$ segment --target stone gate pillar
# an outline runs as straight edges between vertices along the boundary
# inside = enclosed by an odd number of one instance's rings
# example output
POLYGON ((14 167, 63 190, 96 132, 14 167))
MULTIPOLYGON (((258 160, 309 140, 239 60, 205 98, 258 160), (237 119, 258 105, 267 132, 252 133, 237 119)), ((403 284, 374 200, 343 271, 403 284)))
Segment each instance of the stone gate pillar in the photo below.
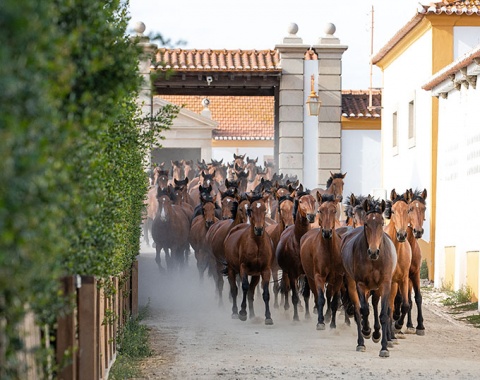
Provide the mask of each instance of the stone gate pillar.
POLYGON ((325 36, 318 39, 317 44, 312 46, 318 57, 318 86, 317 91, 322 104, 318 118, 318 172, 317 176, 318 180, 318 186, 324 188, 331 172, 341 172, 341 129, 342 85, 341 81, 342 67, 342 56, 344 52, 348 47, 345 45, 341 45, 339 39, 334 36, 336 28, 331 22, 324 28, 325 36))
POLYGON ((296 36, 299 27, 293 23, 288 28, 289 35, 283 39, 283 43, 275 46, 279 53, 282 72, 279 95, 279 129, 278 164, 279 172, 291 175, 297 175, 301 182, 303 181, 303 140, 304 136, 303 132, 304 102, 304 58, 309 46, 303 44, 302 39, 296 36))

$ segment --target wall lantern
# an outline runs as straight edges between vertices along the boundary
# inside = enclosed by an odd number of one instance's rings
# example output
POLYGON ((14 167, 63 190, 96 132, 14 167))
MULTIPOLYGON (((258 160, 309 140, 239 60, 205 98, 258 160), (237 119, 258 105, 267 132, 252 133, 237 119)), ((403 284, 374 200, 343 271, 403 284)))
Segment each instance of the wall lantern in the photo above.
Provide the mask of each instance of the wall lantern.
POLYGON ((307 99, 306 103, 308 110, 308 112, 310 116, 318 116, 319 114, 320 109, 321 105, 321 100, 320 102, 319 98, 314 89, 314 75, 311 75, 311 92, 307 99))

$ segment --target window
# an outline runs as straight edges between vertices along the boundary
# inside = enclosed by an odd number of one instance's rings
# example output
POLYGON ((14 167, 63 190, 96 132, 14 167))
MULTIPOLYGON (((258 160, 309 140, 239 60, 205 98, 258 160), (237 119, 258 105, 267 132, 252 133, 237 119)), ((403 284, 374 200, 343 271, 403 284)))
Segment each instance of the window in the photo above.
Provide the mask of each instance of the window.
POLYGON ((415 118, 415 105, 414 100, 413 100, 409 102, 408 109, 408 147, 410 148, 415 147, 416 143, 416 139, 415 118))
POLYGON ((393 155, 397 155, 398 153, 398 127, 397 116, 397 112, 394 112, 392 116, 392 145, 393 155))

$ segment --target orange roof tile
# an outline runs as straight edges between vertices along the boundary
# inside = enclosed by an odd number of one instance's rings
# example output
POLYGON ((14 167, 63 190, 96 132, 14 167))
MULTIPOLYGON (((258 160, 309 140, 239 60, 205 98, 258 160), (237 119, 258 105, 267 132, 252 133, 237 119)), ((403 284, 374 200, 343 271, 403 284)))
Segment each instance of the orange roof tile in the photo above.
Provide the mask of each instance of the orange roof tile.
MULTIPOLYGON (((272 140, 274 136, 274 98, 266 96, 255 97, 249 96, 209 96, 210 103, 208 108, 210 109, 212 120, 218 121, 218 128, 213 131, 213 138, 221 140, 223 139, 250 140, 272 140)), ((161 95, 161 98, 171 103, 179 105, 185 105, 186 108, 196 113, 200 113, 204 108, 201 102, 206 96, 161 95)))

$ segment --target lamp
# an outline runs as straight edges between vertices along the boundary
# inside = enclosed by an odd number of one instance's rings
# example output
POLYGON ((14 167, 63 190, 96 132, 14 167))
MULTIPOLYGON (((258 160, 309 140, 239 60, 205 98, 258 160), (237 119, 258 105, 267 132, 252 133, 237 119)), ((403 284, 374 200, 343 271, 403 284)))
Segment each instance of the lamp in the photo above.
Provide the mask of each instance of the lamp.
POLYGON ((311 92, 307 99, 306 104, 308 108, 308 112, 310 116, 318 116, 321 105, 321 100, 320 102, 319 98, 314 89, 314 75, 311 75, 311 92))

